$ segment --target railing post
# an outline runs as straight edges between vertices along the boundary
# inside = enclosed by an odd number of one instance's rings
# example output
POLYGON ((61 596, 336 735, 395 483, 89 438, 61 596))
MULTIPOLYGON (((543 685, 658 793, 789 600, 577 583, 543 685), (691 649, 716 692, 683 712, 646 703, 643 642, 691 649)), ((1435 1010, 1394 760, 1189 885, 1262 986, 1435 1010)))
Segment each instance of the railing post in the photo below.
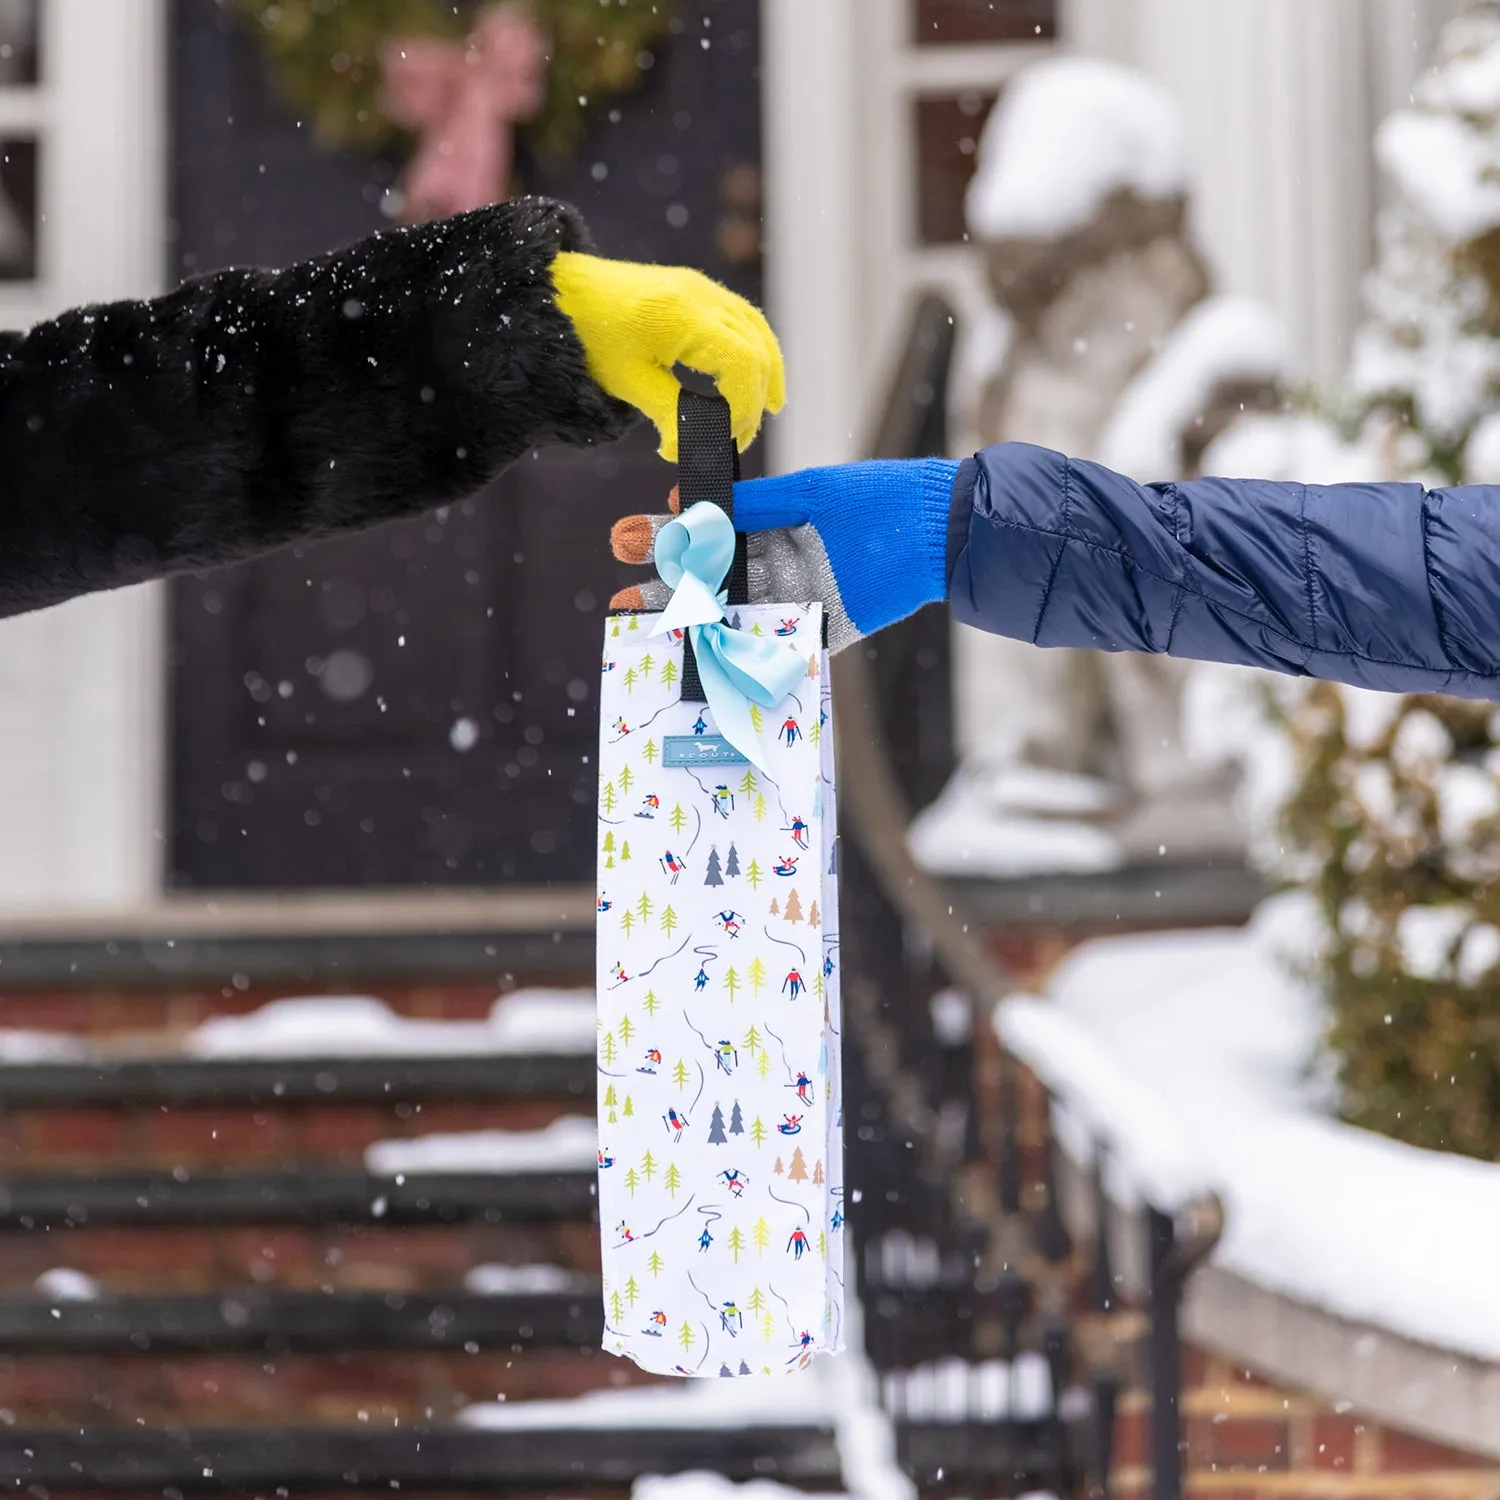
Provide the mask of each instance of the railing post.
POLYGON ((1175 1251, 1175 1225, 1172 1217, 1153 1208, 1147 1210, 1150 1272, 1150 1310, 1149 1355, 1152 1396, 1151 1419, 1151 1456, 1154 1475, 1153 1500, 1183 1500, 1180 1424, 1181 1359, 1178 1317, 1182 1279, 1175 1251))

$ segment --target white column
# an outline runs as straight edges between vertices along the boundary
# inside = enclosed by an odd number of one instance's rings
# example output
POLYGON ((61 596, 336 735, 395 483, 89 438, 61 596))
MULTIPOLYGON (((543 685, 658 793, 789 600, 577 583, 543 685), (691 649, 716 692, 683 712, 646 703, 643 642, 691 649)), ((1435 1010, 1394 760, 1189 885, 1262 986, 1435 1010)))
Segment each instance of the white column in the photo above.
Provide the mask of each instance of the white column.
MULTIPOLYGON (((162 603, 159 588, 138 588, 95 597, 0 624, 0 908, 9 909, 130 908, 159 894, 165 763, 162 603)), ((166 173, 164 9, 161 0, 51 0, 43 7, 44 127, 40 150, 45 272, 32 306, 10 296, 5 312, 23 322, 81 302, 152 294, 161 288, 166 173)))

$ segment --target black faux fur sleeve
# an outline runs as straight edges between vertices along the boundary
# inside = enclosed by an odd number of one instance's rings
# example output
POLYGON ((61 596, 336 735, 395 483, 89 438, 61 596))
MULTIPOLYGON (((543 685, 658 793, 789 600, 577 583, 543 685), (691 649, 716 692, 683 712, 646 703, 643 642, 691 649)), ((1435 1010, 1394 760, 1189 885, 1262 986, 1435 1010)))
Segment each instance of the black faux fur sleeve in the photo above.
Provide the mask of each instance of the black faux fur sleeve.
POLYGON ((589 379, 583 347, 553 298, 549 267, 558 250, 592 248, 575 210, 548 200, 523 199, 428 225, 380 232, 341 251, 280 271, 224 270, 190 282, 161 299, 81 308, 21 335, 0 335, 0 616, 178 570, 231 562, 290 543, 355 530, 463 498, 533 446, 608 440, 624 432, 634 414, 589 379))

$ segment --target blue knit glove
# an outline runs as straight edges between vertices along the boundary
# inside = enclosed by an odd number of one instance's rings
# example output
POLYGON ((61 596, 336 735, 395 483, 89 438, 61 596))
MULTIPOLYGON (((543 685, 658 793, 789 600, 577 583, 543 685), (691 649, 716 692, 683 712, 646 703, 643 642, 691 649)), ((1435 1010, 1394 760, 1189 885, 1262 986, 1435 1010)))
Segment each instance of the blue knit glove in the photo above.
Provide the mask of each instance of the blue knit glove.
MULTIPOLYGON (((823 602, 828 618, 828 645, 833 652, 947 595, 947 535, 957 461, 923 459, 904 461, 875 461, 805 470, 782 476, 741 482, 735 486, 735 526, 747 533, 750 602, 823 602)), ((627 563, 648 562, 657 532, 670 515, 624 517, 612 530, 614 556, 627 563)), ((661 609, 671 593, 658 577, 615 595, 612 607, 661 609)), ((669 503, 674 514, 679 507, 675 489, 669 503)))

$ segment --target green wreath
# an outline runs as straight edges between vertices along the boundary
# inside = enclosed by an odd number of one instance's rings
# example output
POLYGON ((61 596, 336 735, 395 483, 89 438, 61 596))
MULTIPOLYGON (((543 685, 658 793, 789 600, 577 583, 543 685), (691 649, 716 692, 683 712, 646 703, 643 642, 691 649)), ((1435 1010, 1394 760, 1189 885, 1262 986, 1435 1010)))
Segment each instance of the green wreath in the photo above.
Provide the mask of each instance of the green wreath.
MULTIPOLYGON (((252 22, 286 97, 308 116, 319 137, 330 145, 379 150, 400 146, 409 136, 380 112, 380 45, 393 36, 435 36, 458 41, 469 32, 478 0, 317 0, 232 0, 233 7, 252 22)), ((529 0, 529 8, 552 38, 546 102, 537 118, 517 130, 540 153, 556 157, 575 147, 591 115, 605 99, 636 88, 643 72, 637 58, 668 30, 676 0, 529 0)))

